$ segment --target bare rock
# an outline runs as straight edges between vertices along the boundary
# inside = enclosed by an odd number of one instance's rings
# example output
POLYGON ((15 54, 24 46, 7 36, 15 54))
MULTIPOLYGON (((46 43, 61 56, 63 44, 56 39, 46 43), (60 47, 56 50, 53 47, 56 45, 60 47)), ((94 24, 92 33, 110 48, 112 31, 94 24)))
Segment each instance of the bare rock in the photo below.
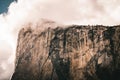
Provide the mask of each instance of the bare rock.
POLYGON ((16 68, 11 80, 120 80, 120 31, 120 27, 118 26, 104 26, 100 25, 92 26, 84 26, 74 25, 68 26, 64 28, 60 25, 55 24, 57 23, 47 21, 49 22, 47 22, 35 28, 32 28, 29 24, 29 27, 26 27, 20 30, 18 37, 18 41, 16 55, 16 68), (48 28, 44 30, 39 29, 44 26, 48 26, 48 28), (51 28, 52 26, 55 27, 55 26, 58 28, 51 28))

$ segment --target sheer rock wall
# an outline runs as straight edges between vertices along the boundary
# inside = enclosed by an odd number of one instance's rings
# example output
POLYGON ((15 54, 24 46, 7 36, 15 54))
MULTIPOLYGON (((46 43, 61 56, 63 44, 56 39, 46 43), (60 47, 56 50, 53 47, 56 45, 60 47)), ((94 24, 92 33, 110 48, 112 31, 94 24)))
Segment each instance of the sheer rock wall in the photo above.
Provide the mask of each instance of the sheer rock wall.
MULTIPOLYGON (((92 26, 86 26, 72 25, 65 28, 62 28, 62 26, 56 26, 58 27, 53 29, 49 27, 45 30, 41 31, 38 26, 38 28, 31 28, 30 26, 25 28, 21 29, 18 36, 18 41, 16 55, 16 68, 11 80, 120 80, 120 31, 120 27, 118 26, 104 26, 100 25, 92 26)), ((49 23, 49 25, 54 26, 53 23, 49 23)))

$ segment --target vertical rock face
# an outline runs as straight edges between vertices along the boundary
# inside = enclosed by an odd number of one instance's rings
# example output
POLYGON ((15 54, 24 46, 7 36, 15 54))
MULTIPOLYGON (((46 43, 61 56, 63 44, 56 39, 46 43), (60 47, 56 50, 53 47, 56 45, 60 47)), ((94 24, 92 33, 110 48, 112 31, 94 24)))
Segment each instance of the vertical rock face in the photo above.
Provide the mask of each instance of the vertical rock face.
MULTIPOLYGON (((37 28, 32 29, 34 28, 28 27, 24 28, 19 32, 17 49, 16 54, 16 68, 11 80, 120 80, 120 31, 120 27, 118 26, 100 26, 102 25, 94 26, 83 26, 71 25, 73 26, 69 26, 66 28, 61 28, 59 25, 58 27, 53 29, 49 28, 43 31, 37 28)), ((45 25, 48 24, 54 27, 53 23, 48 23, 43 24, 45 25)))

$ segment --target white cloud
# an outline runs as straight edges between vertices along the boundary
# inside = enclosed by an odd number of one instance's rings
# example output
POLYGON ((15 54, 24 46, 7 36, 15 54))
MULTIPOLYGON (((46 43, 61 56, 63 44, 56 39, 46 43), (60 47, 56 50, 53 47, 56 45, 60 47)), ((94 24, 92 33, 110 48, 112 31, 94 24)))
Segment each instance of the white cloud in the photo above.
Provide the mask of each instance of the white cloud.
POLYGON ((12 46, 10 43, 12 42, 6 41, 11 39, 2 39, 4 40, 0 40, 0 80, 8 79, 11 75, 13 73, 14 67, 13 58, 11 60, 11 57, 15 57, 14 56, 12 46), (12 62, 12 63, 11 64, 11 62, 12 62))
POLYGON ((30 0, 18 0, 18 2, 13 2, 9 7, 8 13, 0 15, 0 72, 0 80, 6 78, 8 78, 11 74, 13 70, 11 70, 9 68, 10 65, 12 69, 13 69, 14 58, 16 47, 17 35, 19 30, 22 26, 23 25, 29 22, 37 22, 40 18, 44 18, 52 20, 60 23, 67 24, 83 24, 81 25, 88 24, 97 24, 112 25, 119 24, 120 22, 120 15, 119 17, 120 11, 120 1, 118 0, 108 0, 110 1, 104 0, 30 0), (7 45, 4 45, 5 44, 7 45))

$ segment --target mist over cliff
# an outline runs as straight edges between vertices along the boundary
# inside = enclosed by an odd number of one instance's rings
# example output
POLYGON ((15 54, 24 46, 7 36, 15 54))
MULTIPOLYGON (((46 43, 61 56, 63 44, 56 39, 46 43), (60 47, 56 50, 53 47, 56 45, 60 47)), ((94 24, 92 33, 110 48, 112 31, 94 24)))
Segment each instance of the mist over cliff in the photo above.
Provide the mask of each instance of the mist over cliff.
POLYGON ((43 23, 33 27, 29 25, 24 28, 22 28, 19 32, 17 43, 16 57, 15 62, 15 70, 12 76, 11 80, 120 80, 120 51, 119 52, 120 46, 120 27, 119 25, 115 26, 107 26, 99 25, 93 26, 87 25, 89 26, 81 25, 68 25, 70 26, 65 25, 61 25, 57 23, 52 21, 45 20, 42 22, 43 23), (44 30, 41 30, 41 27, 49 27, 44 30))
MULTIPOLYGON (((43 20, 43 18, 57 22, 64 25, 69 25, 74 24, 85 25, 89 24, 90 25, 100 24, 109 25, 115 25, 120 23, 120 19, 119 15, 120 11, 120 6, 119 8, 120 1, 118 0, 111 0, 107 1, 103 0, 31 0, 33 1, 27 0, 18 0, 13 2, 12 2, 8 8, 8 12, 1 14, 0 15, 0 60, 1 58, 0 65, 0 79, 8 79, 12 74, 14 70, 15 53, 16 53, 17 39, 19 30, 29 24, 29 23, 33 25, 33 27, 40 23, 38 22, 41 22, 41 17, 43 20), (10 52, 5 52, 8 51, 10 52)), ((39 29, 46 29, 46 27, 42 27, 39 29)), ((64 27, 63 25, 62 27, 64 27)))

